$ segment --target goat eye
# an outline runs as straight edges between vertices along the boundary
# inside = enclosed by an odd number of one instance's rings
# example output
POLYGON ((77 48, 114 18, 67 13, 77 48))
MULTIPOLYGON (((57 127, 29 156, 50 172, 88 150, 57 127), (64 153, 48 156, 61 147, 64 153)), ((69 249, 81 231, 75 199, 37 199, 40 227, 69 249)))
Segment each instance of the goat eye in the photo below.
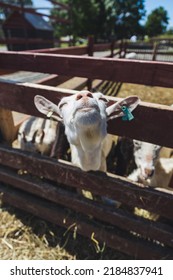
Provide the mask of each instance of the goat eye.
POLYGON ((104 97, 100 97, 99 100, 101 100, 105 102, 106 103, 109 101, 105 98, 104 97))
POLYGON ((59 110, 60 109, 65 105, 68 103, 65 102, 63 104, 62 102, 59 106, 59 110))
POLYGON ((135 141, 133 141, 135 148, 138 149, 140 148, 141 144, 135 141))

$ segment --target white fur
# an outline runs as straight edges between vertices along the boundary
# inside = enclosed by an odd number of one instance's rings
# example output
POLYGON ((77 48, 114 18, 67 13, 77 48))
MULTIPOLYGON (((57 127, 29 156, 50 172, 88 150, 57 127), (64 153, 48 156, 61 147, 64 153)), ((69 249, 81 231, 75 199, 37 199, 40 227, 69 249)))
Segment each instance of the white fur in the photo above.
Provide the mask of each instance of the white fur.
POLYGON ((145 185, 149 185, 155 187, 162 187, 166 188, 169 187, 169 183, 171 179, 173 172, 173 158, 170 158, 172 151, 172 149, 161 147, 157 145, 145 142, 134 140, 133 139, 134 147, 134 157, 137 168, 127 177, 130 179, 136 182, 140 182, 144 184, 145 185))
POLYGON ((155 164, 158 158, 161 147, 157 145, 146 142, 135 140, 133 140, 134 146, 134 156, 135 162, 137 166, 137 169, 139 169, 139 179, 144 180, 146 179, 153 174, 155 168, 155 164))
POLYGON ((50 155, 50 153, 51 149, 56 137, 57 131, 57 122, 48 119, 46 120, 41 118, 31 117, 22 123, 19 129, 18 136, 17 141, 18 139, 18 148, 28 151, 33 152, 39 152, 42 154, 46 155, 50 155))
POLYGON ((110 150, 112 144, 112 140, 110 136, 107 136, 107 120, 125 115, 121 109, 121 106, 125 105, 129 107, 131 111, 135 109, 139 102, 138 97, 129 97, 108 107, 108 99, 101 93, 92 93, 88 91, 82 91, 77 94, 62 98, 58 106, 41 96, 35 96, 35 104, 38 110, 46 115, 52 112, 52 117, 63 122, 65 127, 65 133, 70 144, 72 157, 72 163, 85 171, 98 170, 106 172, 106 158, 110 150))
POLYGON ((172 177, 173 175, 173 158, 159 158, 159 159, 156 164, 155 171, 152 177, 148 180, 148 184, 153 187, 167 188, 171 187, 169 185, 172 177))

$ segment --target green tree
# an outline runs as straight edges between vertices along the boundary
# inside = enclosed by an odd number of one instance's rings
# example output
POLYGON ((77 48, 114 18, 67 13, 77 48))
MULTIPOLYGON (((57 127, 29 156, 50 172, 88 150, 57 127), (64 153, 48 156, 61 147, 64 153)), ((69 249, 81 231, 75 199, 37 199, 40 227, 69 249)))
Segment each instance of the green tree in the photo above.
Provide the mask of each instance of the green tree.
POLYGON ((83 0, 62 0, 61 2, 69 5, 71 10, 69 12, 53 8, 52 14, 55 15, 66 18, 70 17, 71 21, 71 25, 65 25, 55 24, 55 34, 57 37, 71 34, 75 37, 81 36, 94 35, 95 39, 109 39, 113 36, 116 36, 116 38, 128 38, 135 34, 136 35, 140 34, 142 29, 140 21, 145 14, 144 4, 145 0, 83 0))
POLYGON ((168 23, 169 19, 167 11, 162 7, 159 7, 151 12, 151 14, 149 14, 145 25, 146 33, 149 37, 151 37, 163 34, 164 33, 165 33, 168 23))
POLYGON ((140 23, 140 20, 142 20, 146 13, 144 4, 145 0, 125 0, 127 1, 121 0, 114 0, 113 11, 113 15, 112 15, 115 20, 115 30, 114 28, 115 35, 117 39, 128 38, 129 38, 133 35, 140 35, 143 31, 143 29, 140 23))
POLYGON ((112 26, 112 21, 111 14, 112 4, 113 0, 82 0, 84 1, 78 0, 62 0, 61 2, 69 5, 71 10, 68 12, 64 10, 58 10, 54 8, 52 10, 52 14, 66 19, 70 18, 72 24, 66 25, 54 24, 55 32, 55 36, 58 37, 71 34, 75 37, 81 36, 94 35, 95 39, 100 38, 107 38, 111 34, 112 26))
POLYGON ((171 35, 172 37, 173 33, 173 27, 171 27, 164 33, 167 35, 171 35))

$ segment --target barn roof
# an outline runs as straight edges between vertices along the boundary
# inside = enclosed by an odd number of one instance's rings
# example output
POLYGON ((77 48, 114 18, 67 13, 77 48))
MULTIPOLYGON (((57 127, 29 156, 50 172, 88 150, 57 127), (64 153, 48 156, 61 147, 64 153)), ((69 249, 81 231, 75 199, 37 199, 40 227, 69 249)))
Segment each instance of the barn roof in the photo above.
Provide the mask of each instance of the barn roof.
POLYGON ((38 30, 53 31, 53 27, 41 16, 40 15, 32 14, 27 12, 23 13, 17 12, 19 11, 14 11, 5 21, 3 24, 3 26, 8 26, 15 25, 13 26, 19 25, 21 24, 19 20, 20 18, 24 18, 33 28, 38 30))
POLYGON ((35 15, 30 13, 24 13, 24 16, 27 21, 36 29, 44 30, 48 30, 52 31, 53 29, 51 25, 46 21, 45 21, 43 17, 39 15, 35 15))

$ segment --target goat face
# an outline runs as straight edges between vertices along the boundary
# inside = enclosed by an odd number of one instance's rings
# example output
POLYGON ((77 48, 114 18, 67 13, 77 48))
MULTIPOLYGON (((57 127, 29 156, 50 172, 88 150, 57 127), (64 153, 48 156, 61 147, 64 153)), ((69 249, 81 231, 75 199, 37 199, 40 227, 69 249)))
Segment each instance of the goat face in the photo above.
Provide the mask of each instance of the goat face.
POLYGON ((161 147, 157 145, 149 143, 136 140, 133 140, 134 146, 134 156, 135 162, 139 171, 139 179, 144 180, 148 179, 148 178, 153 176, 155 169, 156 162, 159 156, 159 154, 161 147))
POLYGON ((38 152, 45 155, 49 155, 53 144, 55 140, 58 130, 57 122, 56 122, 52 120, 33 117, 30 117, 24 121, 20 126, 18 133, 17 141, 18 143, 18 147, 24 150, 31 152, 38 152))
POLYGON ((108 101, 101 93, 97 93, 93 94, 87 91, 83 91, 78 94, 68 97, 64 97, 61 101, 58 106, 59 113, 63 121, 65 126, 65 130, 68 140, 72 144, 78 144, 79 135, 85 140, 91 141, 93 146, 93 141, 98 142, 103 140, 107 133, 106 128, 107 124, 106 123, 107 119, 106 112, 106 105, 108 101))
POLYGON ((102 155, 103 144, 105 137, 107 134, 107 120, 125 115, 122 110, 122 106, 129 107, 131 112, 138 105, 139 99, 135 96, 129 97, 114 104, 108 107, 108 101, 106 97, 101 93, 92 93, 88 91, 82 91, 77 94, 62 98, 62 99, 58 105, 56 105, 48 100, 41 96, 35 96, 35 104, 38 110, 43 113, 47 115, 52 111, 52 117, 63 122, 65 127, 65 132, 72 149, 72 159, 75 153, 75 160, 77 156, 78 157, 77 161, 81 164, 76 164, 84 170, 100 170, 102 155), (95 162, 97 157, 98 159, 96 164, 95 162))
POLYGON ((68 121, 70 118, 70 122, 75 122, 82 126, 95 124, 99 122, 100 122, 101 119, 106 119, 106 104, 108 101, 105 97, 104 99, 102 93, 97 93, 93 94, 87 91, 83 91, 73 96, 63 98, 59 104, 59 111, 61 116, 62 116, 64 121, 68 120, 67 119, 66 115, 68 114, 69 116, 68 121))

